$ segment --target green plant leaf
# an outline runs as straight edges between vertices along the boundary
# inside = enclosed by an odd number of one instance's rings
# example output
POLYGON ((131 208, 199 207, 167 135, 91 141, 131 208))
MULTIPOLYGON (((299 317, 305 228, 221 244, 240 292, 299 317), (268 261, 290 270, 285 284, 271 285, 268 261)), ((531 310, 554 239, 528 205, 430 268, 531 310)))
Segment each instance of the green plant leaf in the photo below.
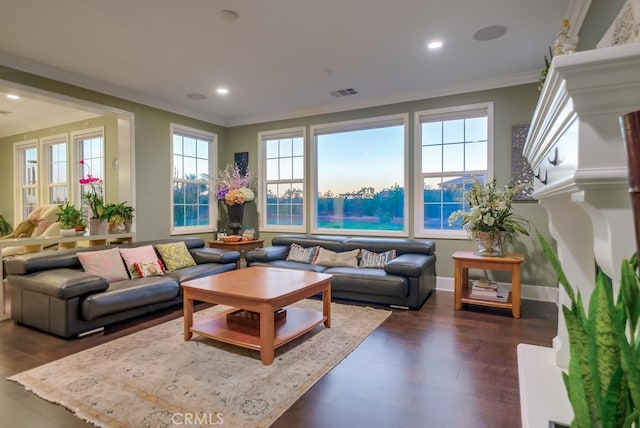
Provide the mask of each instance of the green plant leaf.
POLYGON ((541 245, 545 255, 552 265, 556 274, 557 278, 559 282, 563 287, 569 298, 573 301, 575 300, 573 289, 570 285, 566 277, 558 259, 555 253, 551 247, 546 240, 538 230, 536 230, 536 234, 541 245))
POLYGON ((636 274, 637 262, 637 256, 635 269, 633 263, 626 259, 622 261, 619 299, 624 305, 629 323, 631 337, 635 337, 638 321, 640 317, 640 285, 636 274))
POLYGON ((626 414, 628 395, 625 376, 621 366, 618 364, 612 376, 611 381, 607 387, 604 397, 602 409, 602 427, 618 427, 622 426, 626 418, 626 414))
POLYGON ((584 427, 590 426, 590 421, 600 418, 596 404, 592 378, 592 373, 597 373, 597 371, 592 371, 589 362, 587 334, 582 323, 578 319, 574 312, 563 306, 563 311, 566 325, 569 336, 570 355, 569 366, 569 373, 565 383, 574 414, 575 420, 577 426, 584 427))
POLYGON ((597 366, 597 376, 594 376, 594 390, 596 394, 596 402, 600 408, 603 404, 605 390, 611 381, 613 375, 620 363, 620 352, 617 337, 613 326, 614 322, 612 317, 614 312, 612 288, 603 272, 599 270, 597 276, 595 288, 590 299, 589 316, 590 331, 589 340, 595 348, 594 360, 591 364, 597 366))

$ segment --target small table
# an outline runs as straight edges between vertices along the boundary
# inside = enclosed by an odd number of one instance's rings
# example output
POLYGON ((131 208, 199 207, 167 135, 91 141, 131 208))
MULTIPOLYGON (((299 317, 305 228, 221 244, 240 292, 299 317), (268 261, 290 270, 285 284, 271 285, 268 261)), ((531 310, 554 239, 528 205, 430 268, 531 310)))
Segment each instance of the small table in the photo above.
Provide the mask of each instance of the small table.
POLYGON ((260 351, 261 361, 265 366, 273 363, 275 349, 299 337, 321 323, 330 329, 331 321, 330 307, 331 301, 331 275, 321 273, 264 267, 252 267, 247 269, 235 270, 187 281, 182 284, 184 312, 184 341, 190 340, 193 333, 230 344, 260 351), (230 327, 227 323, 227 314, 235 312, 238 308, 260 313, 259 329, 230 327), (322 313, 294 307, 287 307, 286 318, 274 322, 274 311, 313 295, 322 292, 323 309, 322 313), (232 309, 194 323, 193 318, 193 304, 195 300, 205 302, 232 306, 232 309))
POLYGON ((502 256, 482 256, 476 255, 471 251, 455 251, 452 256, 454 260, 454 306, 455 310, 460 310, 463 303, 493 307, 511 309, 514 318, 520 318, 521 300, 521 264, 525 260, 524 255, 515 253, 502 256), (470 297, 468 274, 470 268, 476 269, 506 271, 510 271, 512 275, 512 289, 507 301, 503 302, 479 299, 470 297))
MULTIPOLYGON (((264 240, 241 240, 239 241, 228 242, 218 241, 209 241, 208 244, 210 248, 215 248, 228 250, 237 251, 241 253, 242 258, 246 252, 254 249, 263 247, 264 240)), ((237 265, 238 270, 242 267, 241 260, 238 260, 237 265)))

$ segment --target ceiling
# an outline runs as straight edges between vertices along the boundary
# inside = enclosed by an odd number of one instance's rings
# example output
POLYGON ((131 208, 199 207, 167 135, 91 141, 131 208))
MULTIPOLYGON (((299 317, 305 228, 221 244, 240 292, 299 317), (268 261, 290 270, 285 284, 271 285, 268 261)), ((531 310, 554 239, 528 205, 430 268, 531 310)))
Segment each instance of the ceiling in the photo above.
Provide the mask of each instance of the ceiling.
MULTIPOLYGON (((135 0, 88 1, 84 0, 2 0, 0 7, 0 64, 226 126, 230 126, 386 104, 536 81, 563 18, 567 16, 570 0, 457 0, 439 1, 417 0, 135 0), (474 32, 490 26, 506 26, 506 34, 491 41, 474 40, 474 32), (356 94, 336 98, 330 92, 352 88, 356 94), (444 43, 441 49, 429 50, 425 45, 436 38, 444 43), (230 21, 222 10, 233 10, 238 18, 230 21), (217 87, 228 87, 228 95, 218 95, 217 87)), ((12 112, 0 115, 0 135, 7 129, 27 129, 42 105, 37 108, 0 97, 0 111, 12 112)), ((55 110, 44 110, 42 120, 50 121, 56 116, 55 110)), ((1 86, 9 82, 0 81, 0 95, 13 89, 1 86)), ((30 101, 29 91, 23 91, 23 101, 30 101)), ((81 113, 65 110, 62 115, 81 113)), ((39 93, 38 102, 47 100, 39 93)))

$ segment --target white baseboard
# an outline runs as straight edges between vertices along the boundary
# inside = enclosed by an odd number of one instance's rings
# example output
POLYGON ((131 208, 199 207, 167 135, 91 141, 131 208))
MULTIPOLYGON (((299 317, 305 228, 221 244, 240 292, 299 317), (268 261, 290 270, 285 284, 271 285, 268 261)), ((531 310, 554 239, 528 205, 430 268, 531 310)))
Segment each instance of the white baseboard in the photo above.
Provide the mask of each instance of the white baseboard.
MULTIPOLYGON (((523 300, 531 300, 558 303, 558 288, 549 286, 541 286, 522 284, 521 287, 521 295, 523 300)), ((444 277, 437 277, 436 284, 436 290, 440 291, 453 292, 454 290, 454 278, 444 277)), ((510 285, 509 283, 504 285, 510 285)))

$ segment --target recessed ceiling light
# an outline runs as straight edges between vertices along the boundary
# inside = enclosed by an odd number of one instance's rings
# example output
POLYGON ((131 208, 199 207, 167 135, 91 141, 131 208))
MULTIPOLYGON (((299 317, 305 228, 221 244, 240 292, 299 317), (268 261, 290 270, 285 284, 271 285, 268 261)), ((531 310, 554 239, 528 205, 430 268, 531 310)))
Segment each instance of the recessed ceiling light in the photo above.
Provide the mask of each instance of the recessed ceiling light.
POLYGON ((493 26, 489 26, 481 29, 476 32, 473 36, 474 39, 478 41, 488 41, 496 39, 503 36, 507 31, 507 27, 502 25, 495 25, 493 26))
POLYGON ((428 43, 427 47, 430 49, 437 49, 442 47, 443 43, 444 42, 436 40, 429 43, 428 43))
POLYGON ((229 92, 228 88, 220 87, 216 89, 216 92, 221 95, 227 95, 229 92))
POLYGON ((190 93, 186 95, 186 97, 192 100, 203 100, 207 98, 205 95, 198 93, 190 93))
POLYGON ((223 10, 219 12, 221 13, 220 14, 224 20, 233 21, 237 20, 239 16, 235 11, 231 10, 223 10))
POLYGON ((13 100, 17 100, 21 98, 17 95, 13 94, 7 94, 6 97, 13 100))

